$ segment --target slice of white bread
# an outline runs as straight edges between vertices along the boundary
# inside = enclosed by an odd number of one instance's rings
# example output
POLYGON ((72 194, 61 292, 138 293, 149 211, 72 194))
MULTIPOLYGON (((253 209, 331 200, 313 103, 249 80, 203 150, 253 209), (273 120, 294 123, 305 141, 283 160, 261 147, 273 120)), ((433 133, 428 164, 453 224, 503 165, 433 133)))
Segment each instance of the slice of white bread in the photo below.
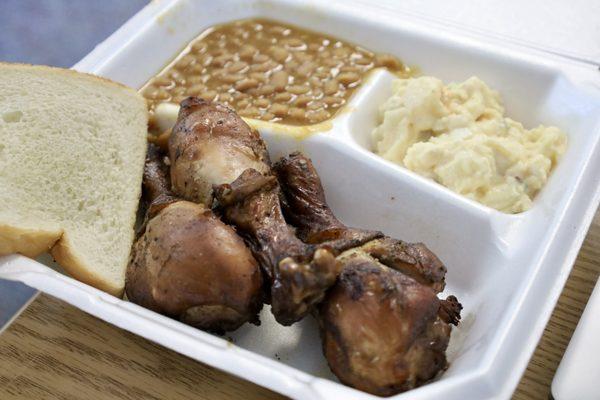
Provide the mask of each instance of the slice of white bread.
POLYGON ((20 253, 32 258, 48 250, 65 271, 77 279, 117 296, 122 295, 125 274, 133 238, 146 150, 147 110, 145 100, 134 90, 102 78, 69 70, 40 66, 0 63, 0 254, 20 253))

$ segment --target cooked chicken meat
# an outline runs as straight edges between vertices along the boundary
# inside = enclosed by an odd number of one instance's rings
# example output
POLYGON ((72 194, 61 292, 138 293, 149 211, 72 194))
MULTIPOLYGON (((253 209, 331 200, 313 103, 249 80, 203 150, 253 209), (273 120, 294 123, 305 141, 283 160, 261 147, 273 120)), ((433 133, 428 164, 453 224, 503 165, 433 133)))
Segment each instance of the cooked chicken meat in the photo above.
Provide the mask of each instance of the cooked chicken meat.
POLYGON ((169 153, 171 164, 170 173, 174 193, 186 200, 205 204, 207 207, 211 207, 213 186, 232 182, 248 169, 253 169, 261 173, 266 173, 270 170, 268 154, 265 145, 257 131, 252 129, 229 107, 194 97, 190 97, 182 101, 177 121, 169 138, 169 153))
POLYGON ((346 227, 335 217, 327 204, 319 177, 310 160, 301 154, 295 153, 278 162, 274 167, 285 196, 286 218, 296 226, 302 238, 313 243, 326 243, 333 248, 348 249, 336 258, 344 266, 340 277, 318 308, 317 316, 320 325, 324 352, 331 369, 342 382, 362 390, 379 395, 389 395, 413 388, 431 379, 447 366, 445 354, 451 331, 450 324, 458 324, 461 307, 454 296, 439 301, 436 294, 444 288, 445 267, 437 257, 422 244, 411 244, 360 229, 346 227))
POLYGON ((312 306, 322 300, 325 291, 334 283, 340 268, 328 246, 312 246, 299 240, 283 218, 279 200, 280 191, 276 178, 272 175, 266 146, 257 132, 252 130, 233 110, 225 106, 192 97, 182 102, 178 119, 173 129, 169 142, 172 186, 175 193, 188 200, 211 205, 216 194, 224 221, 236 227, 238 233, 244 237, 262 267, 270 288, 270 299, 273 314, 280 323, 288 325, 300 319, 309 312, 312 306))
POLYGON ((305 244, 296 237, 293 230, 286 224, 279 203, 279 187, 274 176, 265 176, 254 170, 248 170, 230 185, 222 185, 215 190, 216 197, 223 211, 224 220, 236 226, 239 233, 244 236, 263 267, 264 273, 271 283, 270 292, 272 311, 277 321, 284 325, 289 325, 299 320, 309 312, 312 306, 318 303, 323 299, 325 292, 335 281, 341 268, 328 248, 305 244))
POLYGON ((344 268, 337 283, 328 293, 318 312, 324 354, 333 372, 343 383, 376 395, 387 396, 416 387, 432 379, 447 366, 445 351, 449 342, 451 326, 439 317, 440 303, 433 289, 416 281, 408 276, 385 266, 363 252, 351 250, 340 257, 344 268))
POLYGON ((221 332, 235 329, 247 321, 258 322, 257 314, 262 305, 262 280, 258 264, 240 237, 203 205, 178 199, 170 194, 166 169, 156 148, 150 147, 148 154, 144 176, 144 192, 150 203, 145 224, 133 248, 131 260, 127 271, 126 292, 129 300, 148 308, 204 330, 221 332))
POLYGON ((407 243, 397 239, 385 237, 379 232, 347 227, 336 218, 326 201, 324 191, 319 176, 310 159, 297 152, 277 162, 273 167, 284 194, 284 210, 286 219, 297 228, 298 236, 308 243, 326 244, 332 248, 340 250, 361 247, 362 251, 372 256, 385 265, 411 276, 419 282, 429 285, 438 292, 442 291, 445 285, 444 280, 446 269, 442 262, 422 243, 407 243))

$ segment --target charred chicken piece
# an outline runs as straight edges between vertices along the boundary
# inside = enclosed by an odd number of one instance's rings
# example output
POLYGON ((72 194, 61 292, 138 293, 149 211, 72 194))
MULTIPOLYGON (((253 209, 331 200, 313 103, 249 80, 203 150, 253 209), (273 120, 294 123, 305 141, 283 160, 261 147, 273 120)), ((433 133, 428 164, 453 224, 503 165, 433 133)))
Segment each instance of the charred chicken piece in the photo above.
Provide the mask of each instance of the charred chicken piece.
POLYGON ((156 148, 150 147, 148 154, 144 176, 144 194, 150 202, 146 221, 134 246, 126 278, 126 291, 128 300, 201 329, 218 332, 233 330, 246 322, 258 322, 257 314, 262 306, 262 280, 258 264, 240 237, 203 205, 177 199, 169 193, 167 171, 156 148))
POLYGON ((293 226, 297 227, 297 236, 307 243, 319 244, 325 243, 332 248, 341 251, 359 246, 384 235, 380 232, 347 227, 337 219, 327 204, 323 188, 319 177, 311 161, 300 153, 296 152, 287 157, 282 159, 274 165, 273 169, 279 180, 283 194, 282 199, 283 210, 286 218, 293 226))
MULTIPOLYGON (((344 268, 336 285, 329 291, 318 312, 324 354, 334 374, 345 384, 376 395, 387 396, 414 388, 432 379, 447 366, 445 352, 450 338, 451 326, 441 316, 442 307, 434 290, 404 274, 383 265, 375 259, 361 251, 351 250, 340 256, 344 268)), ((460 309, 442 308, 450 314, 444 314, 448 319, 457 320, 460 309)))
POLYGON ((285 216, 290 223, 298 228, 298 234, 305 242, 325 244, 334 249, 343 250, 360 246, 365 253, 369 254, 388 267, 398 270, 431 287, 437 292, 441 292, 445 285, 445 277, 446 269, 442 262, 422 243, 407 243, 397 239, 385 237, 379 232, 347 227, 336 218, 326 202, 324 191, 319 177, 310 159, 297 151, 276 163, 274 169, 285 197, 284 206, 285 216))
POLYGON ((238 232, 246 239, 263 269, 271 284, 270 292, 272 311, 277 321, 284 325, 290 325, 305 316, 313 306, 322 300, 326 291, 335 281, 340 271, 340 264, 336 262, 334 255, 328 248, 308 245, 299 240, 284 220, 279 201, 279 187, 274 176, 261 174, 255 170, 249 169, 230 185, 221 185, 215 189, 215 194, 223 213, 224 220, 236 226, 238 232))
POLYGON ((339 271, 334 255, 326 246, 310 246, 299 240, 283 218, 279 201, 279 187, 272 173, 266 147, 259 134, 253 130, 229 107, 191 97, 182 102, 178 118, 169 140, 172 185, 174 192, 188 200, 211 205, 216 190, 224 221, 235 226, 238 233, 244 237, 261 265, 270 287, 270 300, 275 317, 281 324, 288 325, 300 319, 310 311, 311 307, 322 299, 326 290, 334 283, 339 271))
MULTIPOLYGON (((439 259, 422 244, 411 244, 379 235, 372 240, 366 240, 340 254, 336 259, 344 266, 341 275, 318 308, 317 316, 320 326, 324 353, 333 372, 344 383, 376 395, 389 395, 416 387, 431 379, 447 366, 445 354, 451 331, 450 324, 457 324, 460 317, 461 306, 453 295, 441 301, 435 295, 443 289, 446 269, 439 259)), ((286 198, 286 218, 299 228, 304 239, 326 243, 346 243, 346 238, 360 237, 360 229, 346 227, 334 217, 326 202, 320 180, 310 160, 298 152, 276 163, 275 169, 286 198)))
POLYGON ((169 156, 171 163, 170 174, 174 193, 186 200, 204 204, 211 208, 213 186, 232 182, 247 169, 254 169, 261 173, 268 173, 270 169, 268 154, 265 146, 257 131, 252 129, 229 107, 194 97, 190 97, 182 101, 177 121, 169 138, 169 156))

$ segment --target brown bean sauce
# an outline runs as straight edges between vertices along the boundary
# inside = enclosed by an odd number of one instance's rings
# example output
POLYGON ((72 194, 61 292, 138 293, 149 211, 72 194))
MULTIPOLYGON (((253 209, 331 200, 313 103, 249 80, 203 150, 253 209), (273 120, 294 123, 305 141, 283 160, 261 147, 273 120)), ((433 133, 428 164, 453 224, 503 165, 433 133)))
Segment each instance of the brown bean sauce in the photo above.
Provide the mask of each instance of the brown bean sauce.
POLYGON ((327 120, 341 108, 364 79, 366 74, 374 68, 384 67, 401 76, 409 76, 412 72, 396 58, 388 54, 376 54, 360 47, 323 34, 313 32, 278 22, 261 19, 235 21, 208 29, 191 42, 176 59, 140 90, 149 101, 151 114, 156 105, 162 102, 178 103, 188 96, 197 96, 231 105, 241 116, 292 125, 309 125, 327 120))

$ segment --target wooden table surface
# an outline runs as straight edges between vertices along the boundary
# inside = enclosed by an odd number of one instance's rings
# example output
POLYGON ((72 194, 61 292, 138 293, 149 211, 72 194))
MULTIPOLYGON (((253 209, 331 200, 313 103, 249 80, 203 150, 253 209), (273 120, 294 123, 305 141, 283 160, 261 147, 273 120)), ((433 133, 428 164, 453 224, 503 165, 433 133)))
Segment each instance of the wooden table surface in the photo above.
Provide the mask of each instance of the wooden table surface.
MULTIPOLYGON (((88 399, 249 399, 279 399, 283 397, 270 391, 187 358, 113 326, 46 295, 40 295, 0 338, 0 399, 58 399, 65 400, 88 399)), ((600 272, 600 212, 595 219, 556 308, 523 378, 514 395, 515 399, 548 399, 551 380, 600 272)))

